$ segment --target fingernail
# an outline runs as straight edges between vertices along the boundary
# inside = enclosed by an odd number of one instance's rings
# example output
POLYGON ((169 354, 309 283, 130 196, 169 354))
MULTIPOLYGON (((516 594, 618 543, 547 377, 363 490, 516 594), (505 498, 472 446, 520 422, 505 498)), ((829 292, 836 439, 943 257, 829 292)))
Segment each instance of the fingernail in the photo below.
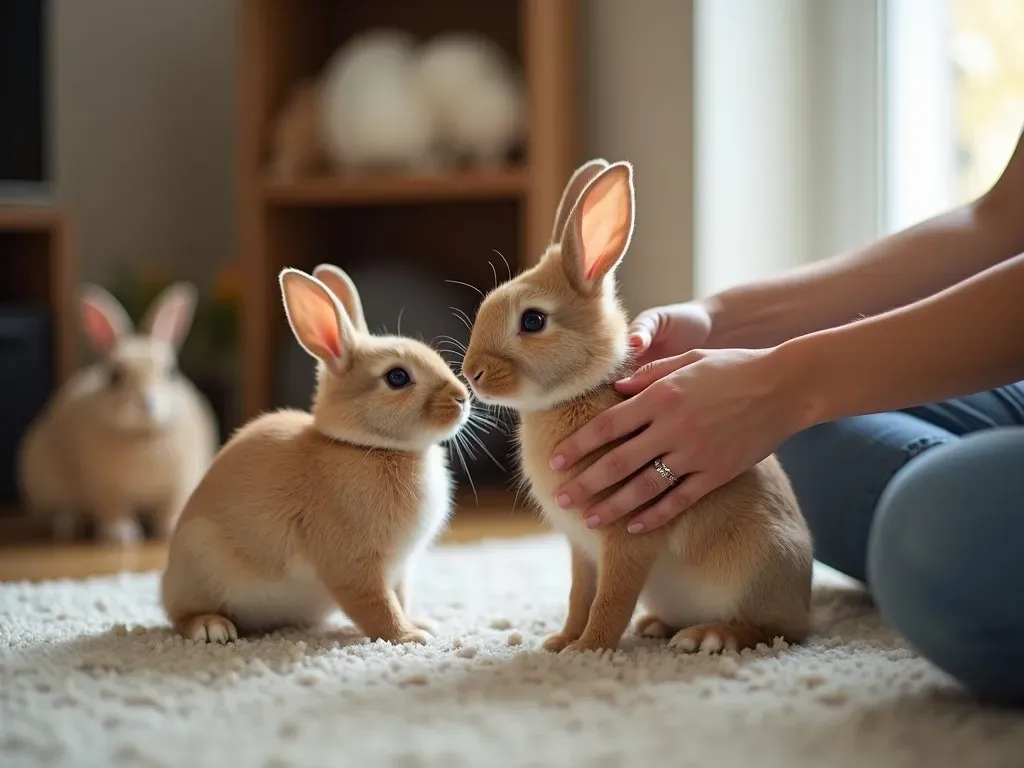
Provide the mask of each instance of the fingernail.
POLYGON ((627 531, 632 534, 641 533, 644 529, 643 524, 638 522, 634 522, 627 527, 627 531))
POLYGON ((601 520, 599 516, 594 515, 586 518, 585 523, 588 528, 595 528, 600 524, 601 520))
POLYGON ((642 337, 636 334, 634 334, 629 337, 629 342, 631 346, 636 347, 642 345, 642 337))
POLYGON ((557 455, 552 457, 549 463, 552 470, 559 470, 563 468, 565 464, 565 458, 561 455, 557 455))
POLYGON ((556 498, 556 502, 560 508, 567 508, 571 504, 571 500, 568 495, 563 493, 564 494, 559 494, 556 498))

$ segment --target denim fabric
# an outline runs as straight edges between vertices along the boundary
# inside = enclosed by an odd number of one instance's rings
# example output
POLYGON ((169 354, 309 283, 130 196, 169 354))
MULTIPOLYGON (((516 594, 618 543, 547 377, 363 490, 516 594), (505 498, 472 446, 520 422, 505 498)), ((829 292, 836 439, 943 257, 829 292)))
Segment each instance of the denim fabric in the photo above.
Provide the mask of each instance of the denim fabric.
POLYGON ((895 412, 856 417, 814 427, 791 438, 779 450, 780 459, 789 474, 813 534, 816 558, 868 584, 885 619, 925 656, 984 698, 1024 704, 1024 666, 1004 663, 1016 652, 1024 653, 1024 507, 1024 382, 964 398, 895 412))

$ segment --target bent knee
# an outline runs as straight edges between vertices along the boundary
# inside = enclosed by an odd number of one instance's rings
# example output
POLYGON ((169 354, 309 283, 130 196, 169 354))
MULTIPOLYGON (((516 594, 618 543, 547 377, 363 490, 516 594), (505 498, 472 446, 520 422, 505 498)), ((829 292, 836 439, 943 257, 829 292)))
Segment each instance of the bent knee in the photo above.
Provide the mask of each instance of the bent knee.
POLYGON ((1019 542, 1024 538, 1024 483, 1008 470, 1024 456, 1024 429, 1015 436, 979 435, 928 452, 897 473, 880 500, 869 543, 868 581, 883 617, 924 656, 978 694, 1001 701, 1024 701, 1024 672, 1006 668, 1005 654, 1024 651, 1024 610, 1018 601, 1006 600, 1005 595, 1018 593, 1024 586, 1024 571, 1018 563, 1019 542))

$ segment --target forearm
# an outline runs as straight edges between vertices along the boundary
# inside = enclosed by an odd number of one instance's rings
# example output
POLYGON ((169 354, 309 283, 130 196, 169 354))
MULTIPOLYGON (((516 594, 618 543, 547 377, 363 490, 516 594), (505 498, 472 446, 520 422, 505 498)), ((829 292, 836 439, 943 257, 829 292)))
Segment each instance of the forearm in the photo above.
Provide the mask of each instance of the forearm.
POLYGON ((1024 196, 1024 134, 1000 178, 988 193, 973 203, 935 217, 864 248, 808 265, 779 277, 731 289, 705 300, 712 319, 712 332, 706 346, 759 348, 773 346, 804 334, 840 325, 919 301, 1024 251, 1024 216, 1020 213, 1024 196))
POLYGON ((758 348, 772 346, 807 333, 837 326, 908 304, 941 291, 1024 250, 1020 228, 996 219, 981 202, 945 213, 861 250, 818 262, 773 279, 729 290, 708 300, 713 328, 709 346, 758 348))
POLYGON ((882 412, 969 394, 1024 379, 1024 255, 1020 255, 939 293, 908 306, 833 329, 820 331, 782 344, 773 351, 782 369, 792 373, 791 385, 801 402, 801 428, 852 415, 882 412))

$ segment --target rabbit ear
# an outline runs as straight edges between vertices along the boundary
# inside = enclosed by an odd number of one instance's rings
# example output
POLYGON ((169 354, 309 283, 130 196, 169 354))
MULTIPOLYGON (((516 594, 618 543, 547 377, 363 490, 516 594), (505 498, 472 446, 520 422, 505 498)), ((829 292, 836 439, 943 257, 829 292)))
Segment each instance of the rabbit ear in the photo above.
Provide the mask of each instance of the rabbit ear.
POLYGON ((320 264, 313 270, 313 276, 325 284, 342 304, 356 330, 368 334, 368 329, 359 293, 353 281, 343 270, 336 266, 329 264, 320 264))
POLYGON ((585 187, 568 220, 561 242, 561 256, 566 274, 573 286, 583 295, 590 296, 600 293, 605 279, 616 267, 628 248, 634 228, 635 202, 632 165, 624 161, 611 165, 599 174, 585 187))
POLYGON ((85 334, 95 352, 102 356, 108 355, 120 338, 132 332, 133 328, 130 318, 121 303, 106 290, 94 284, 84 284, 79 291, 79 307, 82 326, 85 334))
POLYGON ((570 178, 564 190, 556 212, 555 220, 550 241, 552 245, 560 242, 565 228, 566 222, 583 190, 598 174, 609 166, 607 160, 597 158, 587 162, 578 168, 570 178))
POLYGON ((192 326, 197 300, 197 289, 189 282, 178 282, 168 287, 153 301, 140 325, 140 330, 153 338, 166 342, 176 348, 180 348, 192 326))
POLYGON ((295 337, 308 353, 324 363, 335 372, 339 372, 348 366, 355 331, 344 309, 329 288, 318 279, 296 269, 286 268, 280 274, 279 278, 286 315, 295 337))

